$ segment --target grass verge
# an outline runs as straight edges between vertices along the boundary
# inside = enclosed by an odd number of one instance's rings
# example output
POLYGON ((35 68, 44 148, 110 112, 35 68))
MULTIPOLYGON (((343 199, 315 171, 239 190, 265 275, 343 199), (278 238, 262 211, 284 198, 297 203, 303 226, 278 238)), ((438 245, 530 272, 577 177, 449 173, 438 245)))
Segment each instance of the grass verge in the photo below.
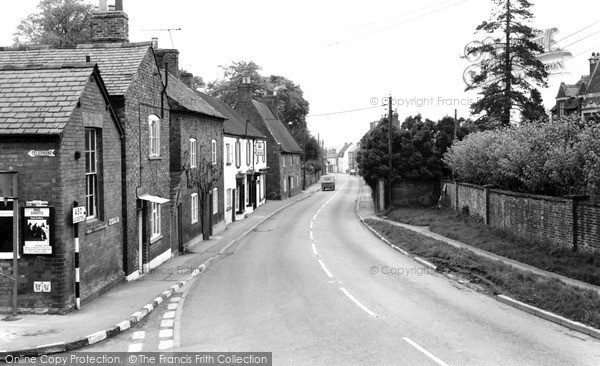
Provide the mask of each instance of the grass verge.
POLYGON ((458 214, 454 211, 449 209, 425 208, 409 208, 396 208, 386 213, 388 219, 417 226, 429 226, 429 230, 444 236, 487 251, 531 265, 538 268, 560 274, 564 276, 600 286, 600 254, 574 252, 567 248, 560 248, 540 242, 533 242, 521 239, 507 232, 491 228, 475 218, 458 214))
POLYGON ((443 242, 429 238, 409 230, 398 227, 382 221, 368 219, 364 221, 393 243, 415 255, 423 258, 436 265, 438 272, 456 275, 465 278, 483 292, 494 295, 503 294, 528 304, 551 312, 572 320, 600 329, 600 293, 570 286, 557 279, 551 279, 513 268, 500 262, 480 257, 467 250, 455 248, 443 242))

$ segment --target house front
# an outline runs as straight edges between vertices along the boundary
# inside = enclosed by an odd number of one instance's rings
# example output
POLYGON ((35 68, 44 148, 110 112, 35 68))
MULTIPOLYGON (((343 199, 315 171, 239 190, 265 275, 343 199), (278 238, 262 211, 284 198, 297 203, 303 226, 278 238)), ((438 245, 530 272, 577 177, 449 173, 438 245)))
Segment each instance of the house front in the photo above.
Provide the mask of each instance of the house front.
POLYGON ((268 170, 266 176, 266 199, 284 199, 297 194, 302 191, 302 168, 300 158, 303 151, 278 116, 278 97, 274 95, 263 96, 262 101, 253 100, 251 93, 252 87, 250 83, 242 83, 238 89, 238 99, 233 108, 258 131, 267 137, 267 162, 268 170))
POLYGON ((170 139, 171 195, 174 206, 174 238, 181 252, 185 246, 203 239, 208 240, 213 233, 224 229, 224 206, 225 199, 223 165, 223 124, 225 119, 222 114, 203 99, 177 76, 178 70, 172 62, 169 66, 169 76, 167 91, 171 111, 170 115, 171 123, 170 139))
POLYGON ((200 94, 203 98, 222 114, 226 119, 223 126, 223 147, 225 204, 224 206, 226 223, 242 220, 266 202, 267 152, 267 138, 254 127, 229 105, 205 94, 200 94))
MULTIPOLYGON (((124 256, 126 249, 124 242, 124 221, 122 215, 122 173, 123 163, 121 153, 125 132, 110 102, 108 91, 95 63, 64 63, 10 64, 11 61, 22 61, 18 54, 13 58, 3 53, 0 69, 0 172, 16 172, 20 229, 18 233, 18 306, 20 313, 29 311, 59 313, 68 311, 80 303, 86 303, 125 277, 124 256), (81 215, 75 216, 73 210, 76 206, 81 215), (77 248, 79 255, 78 264, 74 259, 77 248), (75 236, 75 220, 78 228, 75 236)), ((8 190, 2 188, 0 202, 0 277, 12 276, 13 242, 13 199, 6 199, 8 190)), ((0 309, 6 311, 11 305, 13 281, 4 281, 0 282, 0 309)), ((2 180, 2 186, 6 186, 10 181, 2 180)))

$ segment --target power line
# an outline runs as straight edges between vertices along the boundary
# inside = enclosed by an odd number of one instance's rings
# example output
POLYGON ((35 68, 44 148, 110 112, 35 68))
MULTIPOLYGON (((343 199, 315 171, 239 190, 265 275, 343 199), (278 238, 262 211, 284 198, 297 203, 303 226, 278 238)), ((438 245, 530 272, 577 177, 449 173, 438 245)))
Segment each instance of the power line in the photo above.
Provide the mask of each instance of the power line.
POLYGON ((400 22, 392 24, 391 25, 376 29, 372 31, 342 40, 326 45, 329 47, 337 45, 360 38, 375 33, 409 22, 413 20, 419 19, 425 16, 441 11, 460 4, 470 0, 463 0, 456 3, 452 4, 448 6, 428 12, 418 16, 404 20, 400 22))
POLYGON ((564 40, 589 28, 596 24, 600 23, 600 21, 597 21, 575 32, 568 35, 557 41, 556 42, 556 43, 560 42, 564 40))
POLYGON ((393 19, 411 14, 424 10, 444 4, 456 0, 446 0, 435 4, 418 9, 413 10, 408 12, 399 14, 378 20, 368 23, 356 26, 335 32, 333 33, 339 33, 346 32, 352 30, 366 27, 375 24, 383 22, 388 20, 393 19))
POLYGON ((333 112, 318 114, 311 115, 307 115, 306 118, 316 117, 323 116, 333 115, 338 114, 349 113, 359 111, 367 110, 376 108, 380 108, 383 107, 378 105, 376 106, 375 106, 364 108, 349 110, 348 110, 333 112))
POLYGON ((570 44, 563 47, 564 48, 566 48, 570 46, 586 39, 590 37, 599 33, 600 33, 600 31, 597 31, 589 35, 574 42, 570 43, 570 44))

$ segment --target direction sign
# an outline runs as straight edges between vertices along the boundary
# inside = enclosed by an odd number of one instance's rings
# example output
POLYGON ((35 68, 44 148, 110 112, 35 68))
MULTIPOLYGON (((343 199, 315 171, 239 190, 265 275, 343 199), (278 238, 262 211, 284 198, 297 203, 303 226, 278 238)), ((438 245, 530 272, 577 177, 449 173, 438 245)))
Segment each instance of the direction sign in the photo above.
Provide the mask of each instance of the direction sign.
POLYGON ((74 224, 77 223, 84 221, 86 219, 86 215, 87 213, 84 206, 80 206, 78 207, 74 207, 73 210, 73 222, 74 224))

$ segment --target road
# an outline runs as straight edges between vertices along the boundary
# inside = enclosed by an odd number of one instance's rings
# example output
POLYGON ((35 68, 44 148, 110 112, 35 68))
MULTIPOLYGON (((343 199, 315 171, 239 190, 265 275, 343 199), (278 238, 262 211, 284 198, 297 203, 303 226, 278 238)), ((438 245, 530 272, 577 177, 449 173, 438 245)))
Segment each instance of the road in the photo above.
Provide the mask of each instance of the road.
MULTIPOLYGON (((429 272, 419 264, 401 255, 379 241, 359 222, 354 210, 359 188, 359 178, 337 174, 337 191, 319 192, 274 216, 230 249, 178 295, 173 315, 166 308, 155 313, 137 331, 158 335, 165 315, 174 316, 173 350, 190 351, 273 352, 274 364, 354 365, 358 364, 405 365, 600 365, 600 341, 512 308, 436 273, 429 272)), ((131 334, 125 334, 94 350, 129 350, 137 342, 131 334)))

